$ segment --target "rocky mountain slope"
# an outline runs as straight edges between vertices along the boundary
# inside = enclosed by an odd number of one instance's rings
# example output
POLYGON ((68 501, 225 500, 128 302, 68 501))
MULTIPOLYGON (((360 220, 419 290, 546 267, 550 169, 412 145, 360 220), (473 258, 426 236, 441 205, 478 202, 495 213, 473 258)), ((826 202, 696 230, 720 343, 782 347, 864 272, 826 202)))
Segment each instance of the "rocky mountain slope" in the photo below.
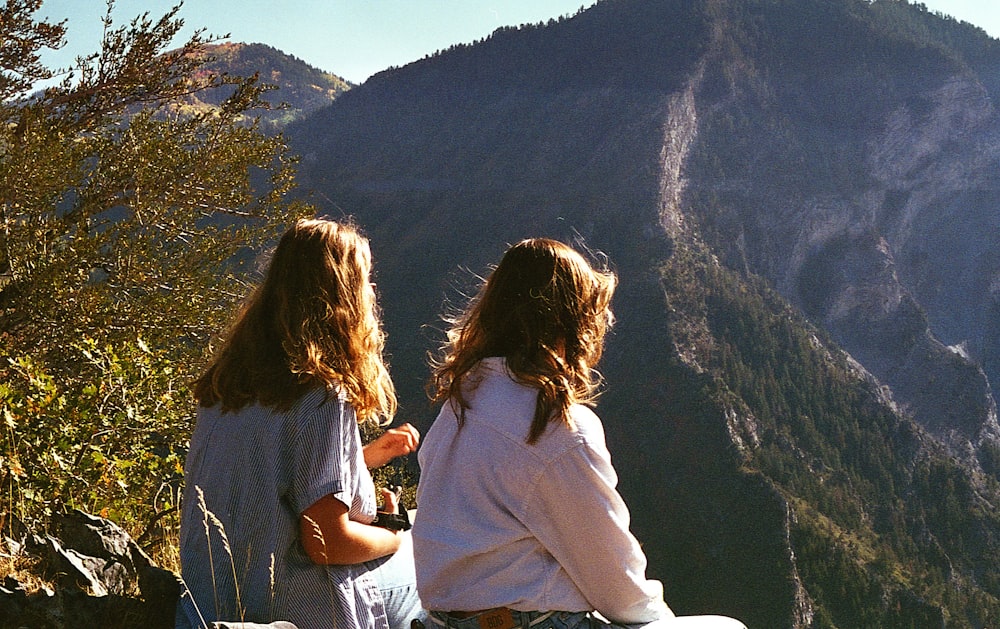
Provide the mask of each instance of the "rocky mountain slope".
MULTIPOLYGON (((288 124, 316 110, 329 105, 334 100, 353 86, 349 82, 333 74, 318 69, 299 59, 264 44, 234 42, 206 46, 206 52, 211 60, 203 67, 203 72, 220 72, 235 76, 251 76, 258 74, 262 82, 275 88, 265 94, 264 99, 273 109, 256 111, 264 130, 271 132, 280 131, 288 124)), ((190 96, 185 104, 188 108, 199 110, 219 105, 231 92, 221 88, 190 96)))
POLYGON ((463 291, 498 258, 508 242, 538 234, 579 241, 608 255, 623 280, 614 305, 618 319, 602 368, 609 386, 599 405, 636 531, 651 557, 650 572, 666 582, 667 600, 679 613, 730 613, 753 627, 985 626, 1000 614, 1000 434, 991 384, 1000 376, 998 265, 997 118, 991 99, 1000 84, 1000 45, 980 31, 895 0, 604 0, 587 11, 546 25, 501 29, 486 39, 377 76, 289 129, 293 145, 303 156, 302 181, 328 215, 355 215, 372 238, 403 417, 426 425, 433 413, 422 397, 426 351, 435 345, 442 301, 463 291))
POLYGON ((698 116, 699 141, 687 169, 686 206, 705 228, 702 233, 730 265, 763 275, 886 384, 926 428, 972 460, 983 443, 997 443, 996 402, 988 382, 998 380, 996 336, 998 258, 994 253, 1000 237, 996 180, 998 116, 991 103, 1000 56, 1000 44, 973 29, 942 20, 900 2, 844 3, 822 7, 748 4, 725 14, 730 24, 756 24, 755 29, 741 28, 742 38, 722 37, 705 58, 706 65, 730 78, 715 99, 706 95, 703 83, 693 85, 703 96, 691 114, 698 116), (739 145, 724 156, 711 151, 735 140, 739 145), (724 48, 735 40, 738 50, 724 48))

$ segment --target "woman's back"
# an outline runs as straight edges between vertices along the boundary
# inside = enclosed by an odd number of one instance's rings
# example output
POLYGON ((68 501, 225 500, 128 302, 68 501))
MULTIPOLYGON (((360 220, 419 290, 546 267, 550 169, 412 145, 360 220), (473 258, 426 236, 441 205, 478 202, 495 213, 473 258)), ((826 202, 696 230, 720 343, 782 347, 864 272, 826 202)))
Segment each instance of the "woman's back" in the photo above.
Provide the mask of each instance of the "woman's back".
POLYGON ((418 491, 419 512, 413 530, 418 586, 427 609, 477 610, 501 607, 523 610, 589 611, 595 608, 639 622, 667 614, 658 582, 642 579, 646 563, 636 540, 627 532, 628 512, 614 488, 617 478, 611 465, 599 419, 586 406, 572 406, 573 429, 562 423, 552 423, 534 444, 526 443, 538 390, 514 382, 505 371, 503 358, 488 358, 469 379, 479 384, 468 395, 464 422, 460 430, 451 405, 446 403, 424 440, 420 453, 421 481, 418 491), (609 557, 625 570, 613 570, 634 575, 615 582, 603 561, 609 557), (590 537, 601 541, 597 548, 583 541, 590 537))
POLYGON ((199 618, 267 622, 274 619, 294 620, 298 628, 333 627, 334 609, 343 617, 337 627, 353 626, 348 618, 356 608, 369 606, 368 593, 335 584, 352 584, 368 570, 362 566, 320 566, 309 560, 299 540, 299 513, 323 495, 333 493, 352 505, 351 513, 375 515, 375 505, 371 479, 363 465, 343 465, 344 461, 361 460, 361 446, 350 404, 317 388, 286 413, 253 404, 233 413, 220 413, 218 408, 200 408, 185 471, 186 485, 181 522, 182 575, 189 590, 197 593, 197 612, 186 599, 183 605, 189 626, 199 626, 199 618), (315 483, 319 479, 336 479, 336 485, 315 483), (334 591, 341 600, 334 603, 334 591))

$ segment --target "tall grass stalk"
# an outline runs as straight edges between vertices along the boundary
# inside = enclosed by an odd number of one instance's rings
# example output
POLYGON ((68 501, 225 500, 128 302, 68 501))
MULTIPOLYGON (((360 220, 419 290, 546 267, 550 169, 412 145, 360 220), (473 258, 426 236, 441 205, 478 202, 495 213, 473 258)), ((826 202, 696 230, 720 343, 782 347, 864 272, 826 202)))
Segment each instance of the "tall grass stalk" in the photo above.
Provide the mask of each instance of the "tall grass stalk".
MULTIPOLYGON (((309 524, 311 535, 314 539, 320 542, 322 549, 322 556, 324 564, 328 564, 329 560, 327 552, 327 547, 322 530, 318 523, 313 519, 304 513, 301 517, 309 524)), ((327 588, 330 599, 332 619, 335 623, 337 605, 332 586, 329 577, 326 578, 327 588)))
POLYGON ((245 621, 245 610, 242 604, 240 592, 239 582, 236 569, 234 556, 226 533, 223 524, 211 511, 207 511, 208 517, 217 528, 226 553, 229 558, 231 572, 234 583, 234 590, 237 608, 241 622, 245 621))
POLYGON ((187 585, 186 581, 180 576, 180 581, 184 588, 184 591, 181 595, 181 601, 186 595, 190 599, 199 619, 201 629, 208 629, 208 625, 198 605, 196 600, 187 585))
MULTIPOLYGON (((198 505, 203 514, 203 520, 208 548, 208 554, 210 567, 213 578, 213 594, 216 611, 216 618, 221 617, 221 611, 217 586, 215 579, 215 566, 212 548, 210 523, 217 529, 225 551, 229 559, 229 563, 233 580, 236 606, 240 623, 245 621, 246 611, 242 603, 239 581, 236 568, 234 555, 223 523, 207 506, 202 488, 195 486, 198 497, 198 505)), ((243 571, 247 572, 248 568, 243 571)))
POLYGON ((199 507, 203 514, 203 523, 205 532, 210 570, 213 577, 213 593, 215 609, 215 618, 221 617, 221 609, 219 603, 218 593, 214 578, 215 572, 214 558, 212 550, 211 534, 208 515, 209 511, 207 507, 202 489, 196 485, 195 487, 199 502, 199 507))
POLYGON ((269 605, 269 617, 274 618, 275 586, 275 556, 273 552, 270 554, 269 571, 269 592, 270 596, 269 605))

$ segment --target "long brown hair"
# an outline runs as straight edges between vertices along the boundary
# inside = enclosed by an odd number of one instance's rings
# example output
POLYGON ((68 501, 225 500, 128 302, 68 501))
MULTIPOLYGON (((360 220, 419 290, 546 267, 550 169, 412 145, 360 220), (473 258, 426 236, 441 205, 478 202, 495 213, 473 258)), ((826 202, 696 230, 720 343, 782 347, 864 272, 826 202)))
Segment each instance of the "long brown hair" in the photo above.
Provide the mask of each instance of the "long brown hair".
POLYGON ((326 220, 298 220, 282 237, 272 257, 265 279, 250 296, 208 369, 195 383, 194 395, 202 407, 220 405, 223 412, 234 411, 253 403, 287 411, 309 388, 341 388, 361 421, 372 418, 390 420, 396 409, 395 392, 382 356, 385 343, 374 291, 370 282, 371 256, 368 242, 353 225, 326 220))
POLYGON ((535 443, 551 421, 561 421, 572 427, 569 409, 573 403, 593 403, 601 377, 593 370, 602 355, 604 338, 612 319, 609 305, 617 282, 615 274, 605 268, 596 269, 579 253, 564 243, 544 238, 522 240, 510 248, 463 313, 448 321, 450 326, 440 360, 434 362, 429 391, 434 402, 446 400, 454 405, 461 425, 468 404, 461 390, 468 376, 482 358, 493 356, 504 357, 510 374, 518 381, 540 389, 527 443, 535 443))

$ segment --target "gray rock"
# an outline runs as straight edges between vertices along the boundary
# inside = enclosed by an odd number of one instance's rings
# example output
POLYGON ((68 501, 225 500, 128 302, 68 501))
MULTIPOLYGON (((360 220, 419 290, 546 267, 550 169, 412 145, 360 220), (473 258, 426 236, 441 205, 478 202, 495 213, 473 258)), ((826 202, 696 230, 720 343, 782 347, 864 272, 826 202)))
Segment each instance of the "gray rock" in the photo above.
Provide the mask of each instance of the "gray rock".
MULTIPOLYGON (((173 629, 177 601, 181 590, 179 577, 170 571, 157 566, 125 531, 112 522, 78 511, 53 519, 57 534, 40 537, 23 532, 17 534, 16 546, 21 552, 44 559, 44 575, 56 585, 55 591, 46 588, 29 595, 23 584, 9 575, 0 585, 0 629, 69 629, 107 626, 109 619, 115 619, 115 626, 148 629, 173 629)), ((278 628, 283 629, 294 629, 291 625, 278 628)))

